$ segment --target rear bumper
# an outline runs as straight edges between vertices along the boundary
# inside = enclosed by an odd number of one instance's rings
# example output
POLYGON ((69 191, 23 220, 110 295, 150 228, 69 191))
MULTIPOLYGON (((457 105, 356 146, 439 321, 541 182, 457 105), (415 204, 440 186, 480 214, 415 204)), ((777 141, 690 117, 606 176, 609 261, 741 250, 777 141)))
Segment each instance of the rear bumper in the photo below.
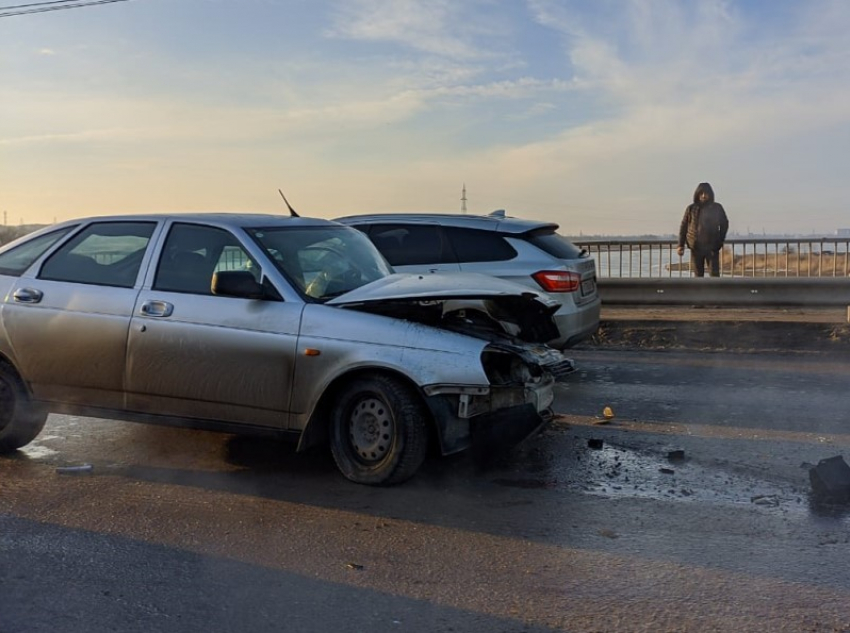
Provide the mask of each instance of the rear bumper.
POLYGON ((593 336, 598 331, 601 309, 601 300, 597 297, 595 301, 579 306, 571 306, 568 311, 564 308, 555 314, 554 319, 561 335, 556 339, 547 343, 552 347, 563 349, 571 347, 593 336))

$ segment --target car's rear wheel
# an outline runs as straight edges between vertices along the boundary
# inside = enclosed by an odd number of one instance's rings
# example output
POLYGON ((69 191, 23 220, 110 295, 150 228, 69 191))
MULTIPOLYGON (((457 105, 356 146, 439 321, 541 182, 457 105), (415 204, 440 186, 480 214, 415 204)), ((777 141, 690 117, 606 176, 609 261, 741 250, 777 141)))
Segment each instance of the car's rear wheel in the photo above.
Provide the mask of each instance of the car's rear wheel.
POLYGON ((373 485, 393 485, 409 479, 421 465, 426 456, 427 444, 428 414, 423 402, 411 387, 397 379, 379 375, 371 378, 358 378, 348 383, 337 393, 331 418, 330 441, 332 454, 338 467, 344 476, 357 483, 373 485))
POLYGON ((33 405, 21 379, 12 367, 4 362, 0 362, 0 453, 10 452, 29 444, 42 430, 46 422, 47 412, 33 405))

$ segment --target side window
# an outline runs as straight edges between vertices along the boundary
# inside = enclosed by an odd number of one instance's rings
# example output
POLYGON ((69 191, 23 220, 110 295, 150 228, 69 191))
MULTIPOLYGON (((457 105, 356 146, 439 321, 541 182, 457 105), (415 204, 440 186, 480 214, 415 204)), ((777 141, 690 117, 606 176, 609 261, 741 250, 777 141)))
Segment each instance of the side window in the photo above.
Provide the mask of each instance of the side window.
POLYGON ((40 279, 131 288, 135 284, 145 252, 156 224, 155 222, 100 222, 88 226, 66 243, 45 261, 38 278, 40 279))
POLYGON ((373 225, 368 236, 392 266, 435 264, 446 263, 455 263, 455 258, 441 227, 436 224, 387 224, 383 225, 373 225))
POLYGON ((237 244, 227 245, 223 248, 215 266, 213 272, 246 270, 251 272, 257 282, 261 282, 261 271, 259 267, 241 246, 237 244))
POLYGON ((67 227, 29 240, 0 254, 0 274, 15 276, 19 276, 32 265, 32 263, 75 227, 67 227))
POLYGON ((211 295, 211 286, 213 274, 218 271, 249 270, 259 282, 261 275, 259 268, 243 249, 237 239, 229 232, 219 228, 190 224, 175 224, 169 232, 162 251, 152 289, 174 292, 211 295))
POLYGON ((511 260, 517 256, 517 252, 500 234, 490 231, 452 227, 446 227, 446 231, 460 263, 503 261, 511 260))

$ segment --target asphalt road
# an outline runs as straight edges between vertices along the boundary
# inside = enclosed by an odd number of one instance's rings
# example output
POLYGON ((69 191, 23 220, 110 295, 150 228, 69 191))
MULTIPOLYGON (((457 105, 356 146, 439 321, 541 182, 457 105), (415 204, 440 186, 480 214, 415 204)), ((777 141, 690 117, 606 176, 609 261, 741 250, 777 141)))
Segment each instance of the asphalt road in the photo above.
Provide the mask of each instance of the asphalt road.
POLYGON ((405 485, 386 489, 357 486, 342 479, 325 453, 297 454, 287 445, 218 434, 55 416, 35 443, 15 456, 0 458, 0 633, 143 631, 333 631, 580 632, 603 631, 850 631, 850 505, 823 505, 809 493, 808 469, 821 459, 850 452, 847 416, 850 364, 829 356, 581 349, 574 354, 580 368, 559 391, 556 422, 496 464, 478 464, 468 455, 429 459, 423 471, 405 485), (92 471, 73 475, 58 469, 89 464, 92 471), (601 416, 605 406, 614 411, 611 421, 601 416))

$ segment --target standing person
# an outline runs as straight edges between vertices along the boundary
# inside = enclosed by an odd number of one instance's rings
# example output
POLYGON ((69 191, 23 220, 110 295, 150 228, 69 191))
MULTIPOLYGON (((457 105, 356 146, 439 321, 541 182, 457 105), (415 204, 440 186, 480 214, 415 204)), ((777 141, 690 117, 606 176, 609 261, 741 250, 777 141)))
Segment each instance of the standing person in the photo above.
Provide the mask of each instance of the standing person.
POLYGON ((720 277, 720 253, 724 243, 728 229, 728 220, 723 206, 715 201, 713 189, 709 183, 700 183, 694 192, 693 201, 686 209, 680 226, 677 252, 680 258, 683 254, 685 245, 691 250, 691 266, 697 277, 703 277, 705 273, 705 263, 709 263, 711 277, 720 277))

